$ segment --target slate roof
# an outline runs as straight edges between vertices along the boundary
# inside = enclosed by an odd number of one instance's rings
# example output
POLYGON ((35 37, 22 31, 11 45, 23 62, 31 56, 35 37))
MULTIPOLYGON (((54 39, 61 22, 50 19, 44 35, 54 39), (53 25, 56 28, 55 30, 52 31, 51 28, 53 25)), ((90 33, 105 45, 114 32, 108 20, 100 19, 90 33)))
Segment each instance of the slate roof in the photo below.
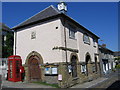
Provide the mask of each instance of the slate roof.
POLYGON ((62 12, 59 11, 51 5, 52 6, 50 6, 37 14, 28 19, 19 25, 15 27, 13 27, 13 29, 26 25, 40 20, 53 16, 60 14, 62 12))
POLYGON ((57 16, 55 17, 63 16, 61 17, 65 17, 65 19, 67 19, 73 22, 89 33, 90 33, 99 39, 99 37, 84 27, 77 22, 73 19, 65 14, 61 12, 56 8, 52 5, 48 7, 42 11, 28 19, 16 26, 11 29, 16 30, 19 28, 24 27, 28 25, 33 24, 36 22, 37 22, 47 19, 47 21, 49 17, 50 18, 57 16))
POLYGON ((114 54, 115 58, 117 56, 120 56, 120 51, 115 51, 114 54))
POLYGON ((111 50, 107 48, 102 46, 103 45, 97 45, 99 46, 99 50, 106 51, 108 51, 112 53, 112 54, 115 53, 111 50))

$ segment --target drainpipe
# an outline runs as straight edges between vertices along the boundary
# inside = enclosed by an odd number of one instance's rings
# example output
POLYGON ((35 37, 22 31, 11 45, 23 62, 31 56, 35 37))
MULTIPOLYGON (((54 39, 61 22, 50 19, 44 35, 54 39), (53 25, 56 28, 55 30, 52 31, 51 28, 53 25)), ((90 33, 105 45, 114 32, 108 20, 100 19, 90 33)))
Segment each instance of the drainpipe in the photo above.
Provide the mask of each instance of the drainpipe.
MULTIPOLYGON (((65 41, 64 45, 65 43, 65 48, 67 48, 67 44, 66 35, 65 22, 65 18, 63 16, 63 20, 64 32, 64 43, 65 41)), ((65 50, 66 59, 66 63, 68 66, 67 54, 67 50, 65 50)))

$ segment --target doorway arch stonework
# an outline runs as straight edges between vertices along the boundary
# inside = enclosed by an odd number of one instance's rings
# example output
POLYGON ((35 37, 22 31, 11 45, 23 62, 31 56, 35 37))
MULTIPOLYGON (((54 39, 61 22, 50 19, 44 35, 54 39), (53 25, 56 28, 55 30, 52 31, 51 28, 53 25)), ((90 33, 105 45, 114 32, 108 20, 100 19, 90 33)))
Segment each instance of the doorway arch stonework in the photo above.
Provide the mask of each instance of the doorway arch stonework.
POLYGON ((78 64, 78 55, 75 53, 71 53, 70 58, 70 60, 72 68, 74 68, 74 70, 72 70, 72 77, 78 77, 78 69, 79 71, 78 64), (74 73, 74 74, 73 75, 73 73, 74 73))
POLYGON ((92 70, 91 63, 91 57, 89 53, 87 51, 85 58, 86 66, 87 76, 91 74, 92 74, 92 70))
POLYGON ((26 76, 26 80, 29 81, 44 81, 44 72, 43 59, 41 55, 37 52, 35 51, 31 51, 33 52, 29 53, 26 59, 25 66, 26 76))

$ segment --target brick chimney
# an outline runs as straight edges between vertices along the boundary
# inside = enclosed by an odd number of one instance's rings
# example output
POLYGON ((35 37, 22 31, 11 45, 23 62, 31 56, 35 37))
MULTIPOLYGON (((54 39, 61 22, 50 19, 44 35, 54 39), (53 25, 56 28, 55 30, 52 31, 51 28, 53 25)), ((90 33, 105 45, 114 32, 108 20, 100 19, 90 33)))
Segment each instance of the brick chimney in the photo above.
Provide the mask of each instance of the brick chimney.
POLYGON ((102 44, 102 47, 106 48, 106 44, 102 44))

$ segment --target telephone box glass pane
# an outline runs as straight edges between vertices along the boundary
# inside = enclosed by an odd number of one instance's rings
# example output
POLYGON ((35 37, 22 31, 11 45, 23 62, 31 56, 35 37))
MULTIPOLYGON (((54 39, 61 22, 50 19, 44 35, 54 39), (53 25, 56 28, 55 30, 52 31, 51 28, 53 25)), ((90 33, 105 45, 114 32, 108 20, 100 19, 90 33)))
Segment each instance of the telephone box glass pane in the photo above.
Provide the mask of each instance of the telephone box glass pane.
POLYGON ((10 78, 12 78, 12 61, 10 61, 10 78))
POLYGON ((16 61, 16 77, 19 78, 19 75, 20 71, 19 73, 20 69, 19 66, 20 68, 20 62, 18 61, 16 61))

